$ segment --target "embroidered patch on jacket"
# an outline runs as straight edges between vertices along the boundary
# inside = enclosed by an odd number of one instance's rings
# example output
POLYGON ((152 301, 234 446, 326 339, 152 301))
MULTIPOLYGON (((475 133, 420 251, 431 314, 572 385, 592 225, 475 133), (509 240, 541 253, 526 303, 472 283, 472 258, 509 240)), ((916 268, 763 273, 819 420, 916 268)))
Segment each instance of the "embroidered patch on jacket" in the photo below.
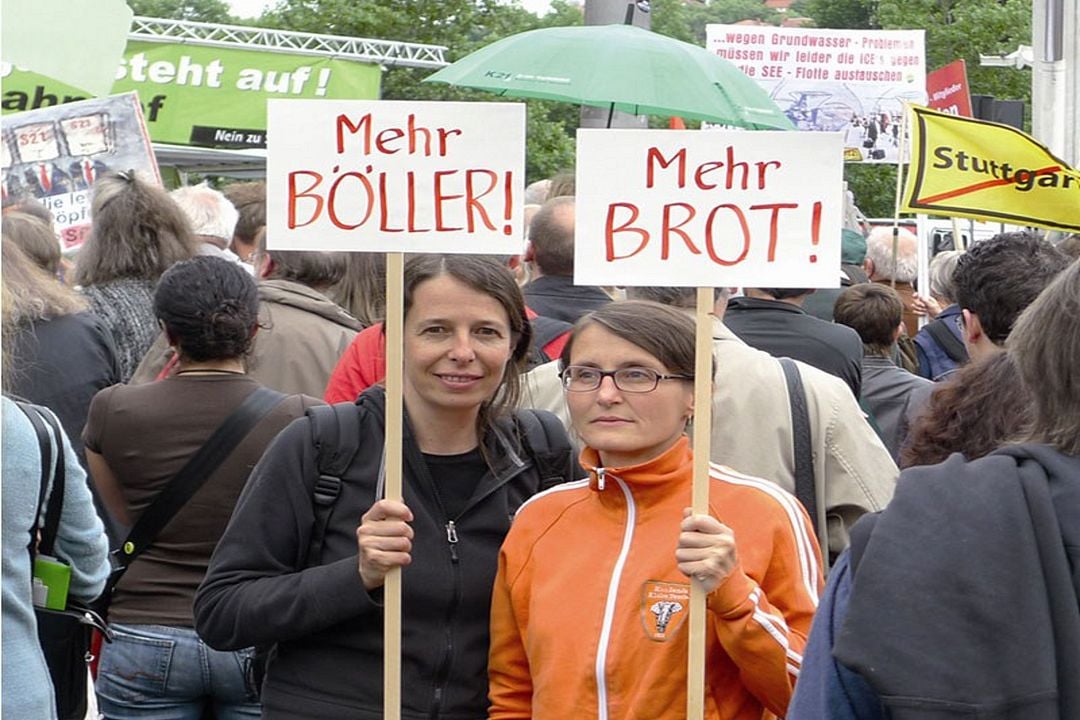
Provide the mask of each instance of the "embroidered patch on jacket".
POLYGON ((674 636, 686 618, 689 608, 690 588, 689 584, 653 581, 643 583, 641 617, 646 635, 652 640, 665 643, 674 636))

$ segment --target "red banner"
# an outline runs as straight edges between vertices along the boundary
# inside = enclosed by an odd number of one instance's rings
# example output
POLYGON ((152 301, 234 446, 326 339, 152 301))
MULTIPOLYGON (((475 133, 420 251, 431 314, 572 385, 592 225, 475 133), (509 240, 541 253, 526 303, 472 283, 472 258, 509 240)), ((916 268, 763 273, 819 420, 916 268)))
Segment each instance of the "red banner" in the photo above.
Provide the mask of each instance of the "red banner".
POLYGON ((953 62, 935 71, 928 73, 926 81, 926 88, 929 101, 928 106, 932 109, 942 112, 965 117, 973 117, 965 61, 961 59, 953 62))

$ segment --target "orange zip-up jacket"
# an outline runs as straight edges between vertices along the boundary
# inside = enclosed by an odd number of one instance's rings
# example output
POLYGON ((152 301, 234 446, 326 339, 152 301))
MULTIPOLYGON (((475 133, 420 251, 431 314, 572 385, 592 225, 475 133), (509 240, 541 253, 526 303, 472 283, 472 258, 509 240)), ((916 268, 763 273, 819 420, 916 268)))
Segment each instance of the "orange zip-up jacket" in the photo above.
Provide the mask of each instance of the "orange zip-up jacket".
MULTIPOLYGON (((685 436, 666 452, 646 463, 626 468, 600 468, 596 451, 586 447, 581 459, 591 478, 542 492, 520 508, 502 548, 493 597, 489 670, 492 719, 579 720, 681 720, 686 715, 689 579, 677 570, 675 555, 683 509, 691 505, 692 454, 685 436)), ((802 653, 823 582, 819 549, 810 520, 796 499, 772 483, 712 465, 708 512, 733 530, 739 562, 728 577, 707 597, 706 717, 712 720, 755 720, 785 713, 800 666, 802 653)))

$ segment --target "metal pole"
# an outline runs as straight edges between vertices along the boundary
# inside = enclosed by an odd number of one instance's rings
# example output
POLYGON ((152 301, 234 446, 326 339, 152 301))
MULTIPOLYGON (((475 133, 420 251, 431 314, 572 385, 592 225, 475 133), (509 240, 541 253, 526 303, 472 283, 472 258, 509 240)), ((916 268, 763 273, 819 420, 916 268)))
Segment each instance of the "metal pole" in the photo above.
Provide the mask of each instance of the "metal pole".
MULTIPOLYGON (((650 14, 641 10, 633 0, 585 0, 584 9, 584 25, 630 24, 647 29, 651 27, 650 14), (631 22, 625 22, 629 16, 631 22)), ((648 128, 647 117, 635 115, 607 108, 582 106, 580 113, 580 128, 648 128)))

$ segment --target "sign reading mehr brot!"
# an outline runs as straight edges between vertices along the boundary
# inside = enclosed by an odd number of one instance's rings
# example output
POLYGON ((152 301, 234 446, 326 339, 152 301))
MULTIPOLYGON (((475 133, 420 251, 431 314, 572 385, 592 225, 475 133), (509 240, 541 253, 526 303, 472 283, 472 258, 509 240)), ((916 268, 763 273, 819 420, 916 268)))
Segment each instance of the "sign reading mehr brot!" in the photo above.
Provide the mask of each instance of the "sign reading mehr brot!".
POLYGON ((675 286, 837 287, 839 281, 843 159, 841 136, 834 133, 638 130, 583 130, 578 132, 575 243, 575 283, 592 285, 675 286))
POLYGON ((520 251, 522 235, 525 129, 525 105, 513 103, 483 103, 273 100, 268 103, 268 244, 271 249, 394 252, 417 252, 514 254, 520 251))

